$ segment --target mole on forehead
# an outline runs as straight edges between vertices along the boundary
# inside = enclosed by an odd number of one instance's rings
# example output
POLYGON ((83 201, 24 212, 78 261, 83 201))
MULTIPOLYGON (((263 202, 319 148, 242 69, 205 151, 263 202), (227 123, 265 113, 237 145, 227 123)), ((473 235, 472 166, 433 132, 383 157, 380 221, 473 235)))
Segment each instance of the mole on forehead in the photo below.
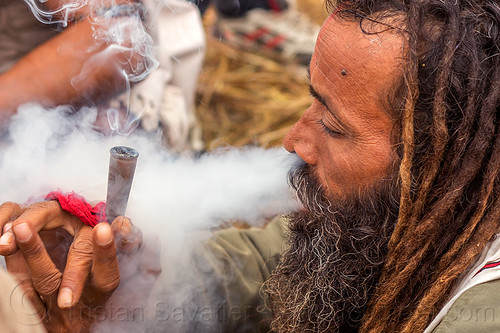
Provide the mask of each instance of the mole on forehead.
POLYGON ((376 72, 376 68, 382 66, 403 51, 399 46, 399 41, 398 37, 383 33, 376 35, 368 35, 362 32, 358 25, 354 22, 336 21, 325 25, 322 29, 322 33, 318 37, 314 60, 318 63, 321 59, 326 68, 321 69, 329 76, 334 75, 347 77, 357 73, 368 72, 376 72))
POLYGON ((315 62, 314 66, 315 70, 320 70, 326 77, 333 79, 340 77, 346 77, 351 75, 356 72, 355 68, 363 68, 365 67, 363 63, 357 55, 356 49, 355 47, 341 50, 333 43, 329 43, 321 37, 318 39, 318 43, 313 60, 315 62))

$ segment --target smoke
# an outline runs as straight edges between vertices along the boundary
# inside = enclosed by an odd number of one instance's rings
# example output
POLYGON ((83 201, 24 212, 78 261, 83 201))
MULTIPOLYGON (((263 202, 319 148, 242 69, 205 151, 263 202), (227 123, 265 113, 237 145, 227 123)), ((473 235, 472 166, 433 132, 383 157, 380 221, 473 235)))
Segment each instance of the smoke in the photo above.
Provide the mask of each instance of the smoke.
MULTIPOLYGON (((108 59, 116 58, 121 63, 116 65, 116 72, 123 76, 125 86, 121 90, 130 91, 130 83, 143 80, 160 65, 155 54, 155 47, 153 39, 148 31, 148 24, 153 24, 145 19, 150 15, 155 15, 155 13, 148 13, 144 4, 140 3, 119 4, 114 1, 92 0, 75 0, 63 4, 55 10, 45 10, 43 4, 48 0, 24 0, 31 10, 33 14, 41 23, 56 25, 66 28, 70 22, 86 19, 91 23, 92 32, 95 43, 88 48, 89 57, 83 65, 80 73, 71 79, 71 84, 75 90, 80 91, 88 84, 87 79, 93 76, 92 71, 108 63, 108 59)), ((112 114, 108 115, 112 129, 124 134, 130 133, 134 129, 138 119, 132 115, 129 109, 130 101, 128 101, 126 118, 123 124, 115 120, 116 115, 112 114)), ((157 4, 155 10, 159 9, 161 4, 157 4)), ((109 114, 117 110, 109 109, 109 114)))
MULTIPOLYGON (((59 189, 64 192, 74 191, 92 201, 105 200, 110 147, 119 145, 132 147, 140 153, 126 215, 143 231, 145 250, 129 257, 121 263, 120 269, 124 276, 133 271, 132 278, 124 280, 106 308, 110 309, 97 328, 103 332, 209 331, 216 330, 219 308, 210 307, 210 304, 220 304, 215 293, 204 294, 203 301, 198 293, 219 284, 213 273, 223 268, 208 254, 199 252, 199 245, 209 241, 212 230, 234 220, 245 221, 255 226, 261 226, 271 217, 296 210, 298 204, 286 182, 288 170, 298 162, 282 149, 240 148, 227 148, 195 158, 173 154, 162 146, 160 133, 147 134, 136 131, 131 134, 140 120, 129 113, 124 121, 120 121, 115 108, 107 111, 109 125, 115 133, 128 135, 106 137, 92 129, 98 113, 96 108, 87 108, 75 112, 71 106, 60 106, 48 111, 36 105, 23 105, 12 119, 9 128, 9 139, 0 144, 0 201, 30 202, 42 199, 48 192, 59 189), (161 273, 157 278, 144 260, 155 261, 159 252, 161 273), (209 309, 210 320, 200 319, 200 309, 209 309)), ((139 63, 133 56, 125 60, 123 75, 129 92, 131 82, 140 81, 158 66, 154 44, 143 19, 145 14, 140 5, 118 5, 109 0, 110 5, 103 7, 101 0, 77 0, 51 12, 42 10, 44 0, 25 0, 41 23, 65 25, 84 12, 89 16, 95 41, 94 52, 71 83, 76 90, 84 85, 89 72, 103 65, 110 56, 120 53, 141 55, 139 63)), ((226 282, 235 278, 230 271, 224 271, 226 282)), ((158 5, 168 5, 168 1, 158 1, 158 5)), ((245 264, 234 259, 237 267, 245 264)), ((156 13, 150 11, 149 16, 154 18, 156 13)))
POLYGON ((131 70, 125 74, 133 82, 142 80, 158 66, 158 62, 155 57, 153 40, 147 30, 146 17, 148 15, 145 6, 139 3, 119 4, 114 1, 90 0, 74 0, 63 4, 55 10, 45 10, 43 4, 48 0, 24 0, 31 10, 34 16, 42 23, 59 25, 66 28, 71 21, 88 18, 92 25, 93 36, 96 41, 96 48, 101 43, 107 44, 109 48, 101 52, 105 53, 112 49, 127 50, 132 54, 142 56, 142 61, 135 63, 130 59, 131 70))
POLYGON ((189 156, 172 154, 162 146, 160 136, 138 133, 134 135, 106 137, 94 131, 92 126, 97 110, 89 109, 70 114, 71 108, 62 106, 49 111, 35 105, 25 105, 20 108, 9 126, 10 141, 1 147, 0 160, 0 200, 23 202, 53 190, 74 191, 92 200, 105 200, 110 147, 118 145, 130 146, 138 150, 140 154, 129 202, 127 213, 140 227, 162 230, 172 225, 188 230, 218 226, 221 220, 241 219, 253 223, 264 217, 296 209, 296 204, 286 182, 286 174, 295 161, 286 158, 288 154, 282 149, 242 148, 227 148, 195 158, 189 156))
MULTIPOLYGON (((92 200, 105 200, 110 147, 121 145, 133 147, 140 153, 126 214, 143 232, 146 246, 155 246, 157 237, 161 245, 161 260, 162 272, 157 281, 150 275, 137 276, 133 285, 125 285, 120 293, 129 295, 141 290, 143 298, 155 287, 150 299, 134 299, 128 302, 113 300, 120 309, 131 307, 145 312, 151 311, 146 304, 156 307, 175 300, 176 304, 199 304, 190 287, 196 284, 192 271, 207 272, 208 262, 201 261, 193 262, 193 252, 196 245, 206 241, 210 236, 210 229, 218 226, 225 221, 243 220, 260 226, 265 218, 295 210, 298 206, 285 179, 288 171, 296 161, 288 159, 290 155, 280 148, 266 150, 261 148, 228 148, 196 158, 174 155, 161 146, 160 137, 137 133, 126 137, 121 136, 105 137, 93 130, 92 125, 97 111, 90 109, 70 114, 70 108, 61 106, 52 110, 45 110, 35 105, 24 105, 13 118, 9 128, 10 139, 0 147, 0 201, 22 202, 40 199, 48 192, 58 189, 64 192, 74 191, 92 200)), ((146 320, 139 321, 128 318, 117 319, 115 314, 111 321, 102 323, 102 331, 110 332, 109 324, 118 331, 130 331, 130 323, 124 323, 129 319, 137 325, 132 331, 145 330, 146 320)), ((139 258, 131 258, 124 269, 133 269, 142 265, 139 258)), ((208 272, 202 279, 210 285, 213 278, 208 272)), ((157 322, 164 326, 166 322, 157 322)))
POLYGON ((89 0, 74 0, 65 4, 61 4, 61 7, 55 10, 48 10, 43 8, 43 4, 48 0, 25 0, 26 3, 30 8, 33 14, 41 23, 48 24, 59 24, 66 28, 67 24, 75 18, 75 13, 80 10, 88 4, 89 0))

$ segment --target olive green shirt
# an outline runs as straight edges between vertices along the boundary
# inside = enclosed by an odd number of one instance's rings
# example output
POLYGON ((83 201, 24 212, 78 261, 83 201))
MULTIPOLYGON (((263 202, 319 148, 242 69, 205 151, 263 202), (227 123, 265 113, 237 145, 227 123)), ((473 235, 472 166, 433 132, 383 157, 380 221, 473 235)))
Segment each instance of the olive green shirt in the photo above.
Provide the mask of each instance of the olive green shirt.
POLYGON ((436 333, 487 333, 500 332, 500 280, 495 280, 477 285, 464 292, 453 304, 448 312, 436 328, 431 332, 436 333))
MULTIPOLYGON (((286 246, 285 218, 279 217, 274 219, 263 228, 252 228, 246 229, 230 228, 216 231, 212 237, 190 255, 192 274, 175 278, 181 282, 174 288, 176 293, 183 288, 189 290, 191 294, 182 293, 182 299, 169 295, 162 297, 170 304, 156 308, 156 321, 145 331, 153 332, 270 332, 269 324, 272 318, 266 303, 266 299, 261 287, 276 266, 286 246)), ((455 302, 432 333, 484 332, 500 332, 500 297, 494 297, 500 289, 500 280, 495 280, 474 286, 462 294, 455 302)))
MULTIPOLYGON (((264 305, 265 300, 260 288, 275 267, 280 255, 285 247, 285 232, 283 227, 286 222, 285 218, 276 218, 265 228, 253 228, 242 230, 233 228, 217 232, 208 245, 211 252, 215 253, 214 260, 220 260, 226 263, 219 274, 225 274, 232 269, 236 271, 234 279, 224 287, 223 294, 233 309, 242 309, 232 314, 236 314, 220 332, 268 332, 271 315, 264 305)), ((500 280, 494 280, 473 287, 462 294, 455 302, 432 333, 462 333, 500 332, 500 280)))

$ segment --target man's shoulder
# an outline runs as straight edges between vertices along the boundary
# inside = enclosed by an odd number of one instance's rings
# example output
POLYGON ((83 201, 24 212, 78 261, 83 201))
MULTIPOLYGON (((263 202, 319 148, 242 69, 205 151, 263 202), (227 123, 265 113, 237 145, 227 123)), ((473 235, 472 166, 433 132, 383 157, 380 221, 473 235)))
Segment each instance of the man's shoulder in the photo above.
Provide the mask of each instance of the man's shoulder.
POLYGON ((214 233, 207 245, 213 253, 218 253, 233 257, 252 257, 256 260, 261 261, 260 265, 265 264, 269 264, 270 260, 274 262, 276 258, 280 256, 284 249, 286 236, 285 235, 285 229, 286 219, 281 216, 277 216, 266 224, 264 227, 254 227, 242 229, 238 228, 231 228, 220 230, 214 233))
POLYGON ((465 291, 453 304, 438 326, 431 332, 436 333, 446 333, 475 332, 479 333, 484 332, 500 332, 500 279, 496 279, 491 281, 479 284, 465 291))
POLYGON ((229 242, 237 245, 242 239, 246 239, 252 242, 256 246, 273 243, 281 243, 285 238, 285 226, 287 221, 285 217, 281 216, 277 216, 268 222, 262 227, 236 228, 236 227, 224 229, 215 232, 212 239, 217 242, 229 242))

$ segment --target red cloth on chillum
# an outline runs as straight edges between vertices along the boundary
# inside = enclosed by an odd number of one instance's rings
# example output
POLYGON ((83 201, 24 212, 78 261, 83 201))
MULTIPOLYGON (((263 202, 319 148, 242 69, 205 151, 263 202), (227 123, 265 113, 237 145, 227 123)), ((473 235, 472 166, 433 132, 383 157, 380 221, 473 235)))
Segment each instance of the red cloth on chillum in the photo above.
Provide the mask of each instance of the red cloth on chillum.
POLYGON ((99 223, 107 221, 105 213, 105 202, 100 202, 93 207, 81 196, 73 192, 64 194, 59 191, 52 191, 44 198, 47 200, 57 200, 59 203, 62 209, 79 218, 86 225, 93 227, 99 223))

